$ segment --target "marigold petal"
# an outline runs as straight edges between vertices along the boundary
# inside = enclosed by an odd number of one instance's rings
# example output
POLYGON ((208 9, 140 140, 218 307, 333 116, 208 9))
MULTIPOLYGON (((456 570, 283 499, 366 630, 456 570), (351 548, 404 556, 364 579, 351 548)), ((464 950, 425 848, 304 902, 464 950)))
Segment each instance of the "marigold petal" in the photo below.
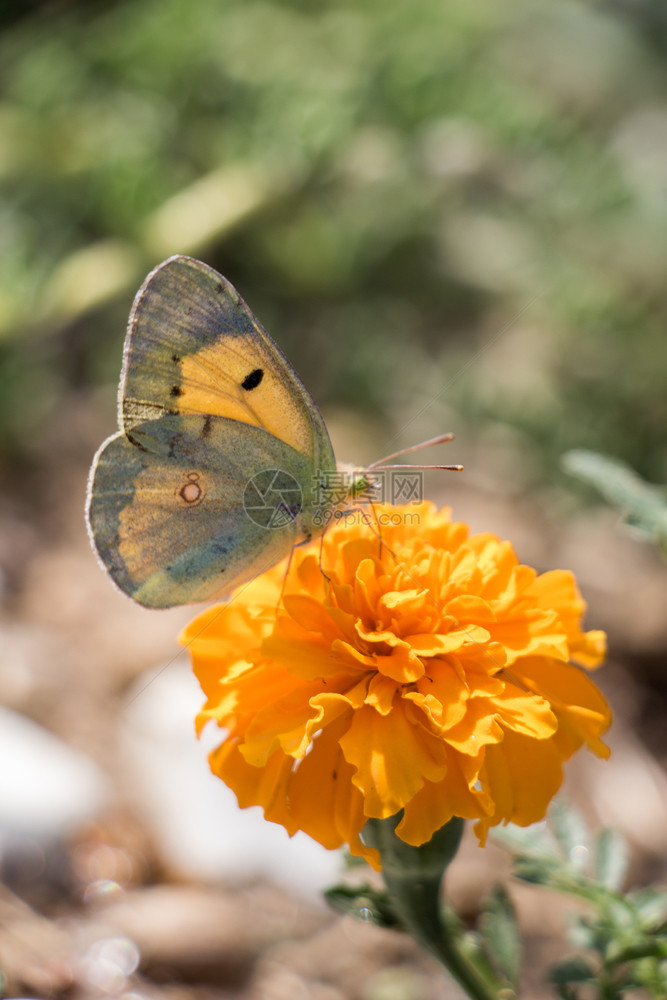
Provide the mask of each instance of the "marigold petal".
POLYGON ((263 621, 261 617, 250 614, 248 609, 218 605, 213 605, 193 620, 180 634, 179 640, 190 652, 197 677, 205 692, 209 695, 218 689, 220 681, 234 670, 237 663, 249 666, 246 656, 260 647, 262 634, 270 630, 271 622, 263 621), (225 664, 226 669, 221 669, 221 664, 225 664))
POLYGON ((488 818, 482 818, 474 829, 482 842, 488 828, 501 822, 512 822, 524 827, 543 818, 549 803, 562 783, 562 760, 552 740, 535 741, 525 736, 507 730, 503 742, 487 747, 484 763, 480 776, 481 785, 487 789, 495 806, 494 812, 488 818))
POLYGON ((323 691, 313 697, 311 700, 313 704, 317 704, 328 699, 340 700, 354 710, 361 708, 366 702, 370 681, 368 676, 363 676, 356 684, 350 685, 348 681, 339 691, 323 691))
POLYGON ((379 585, 375 560, 368 558, 363 558, 356 567, 354 589, 357 612, 362 621, 375 621, 375 608, 382 593, 379 585))
POLYGON ((493 700, 485 698, 473 698, 468 701, 465 714, 461 721, 449 728, 443 737, 448 746, 463 754, 476 757, 481 753, 487 744, 499 742, 503 739, 503 730, 498 720, 493 700))
POLYGON ((376 661, 376 657, 371 654, 367 654, 361 651, 351 644, 340 640, 335 640, 331 645, 331 655, 334 662, 331 666, 339 669, 340 665, 349 668, 351 671, 358 670, 365 672, 375 669, 376 661))
POLYGON ((294 762, 279 750, 275 751, 263 767, 255 767, 245 761, 239 750, 241 739, 231 736, 209 755, 210 768, 235 792, 241 809, 256 805, 263 806, 266 818, 285 827, 290 835, 294 834, 299 827, 290 815, 288 798, 286 793, 294 762))
POLYGON ((331 726, 319 733, 312 743, 311 752, 292 768, 287 791, 289 799, 290 814, 298 829, 304 830, 325 846, 339 846, 343 843, 350 843, 362 828, 365 822, 363 811, 363 798, 353 784, 351 767, 345 760, 340 744, 341 727, 331 726))
POLYGON ((497 617, 490 603, 477 595, 458 595, 446 603, 446 609, 447 615, 452 617, 458 624, 489 622, 496 621, 497 617))
POLYGON ((559 731, 567 727, 574 737, 574 743, 567 757, 584 742, 599 756, 608 757, 609 751, 600 738, 611 724, 611 711, 603 695, 581 668, 570 664, 560 664, 556 666, 548 658, 527 658, 517 663, 516 674, 530 690, 536 691, 549 700, 559 719, 559 731))
POLYGON ((472 645, 479 646, 487 642, 490 638, 490 633, 482 626, 468 625, 463 628, 454 630, 444 634, 414 634, 404 637, 417 655, 428 657, 444 657, 451 653, 458 652, 464 647, 472 645))
POLYGON ((418 846, 429 841, 435 832, 456 816, 465 819, 478 819, 487 814, 489 806, 485 804, 485 797, 478 791, 471 788, 459 764, 460 756, 451 752, 448 757, 446 775, 440 782, 425 781, 424 785, 405 806, 403 817, 396 829, 398 836, 408 844, 418 846))
POLYGON ((385 593, 377 601, 377 606, 380 611, 392 613, 400 612, 401 616, 410 615, 416 613, 423 614, 424 605, 428 598, 428 592, 423 589, 408 589, 400 591, 392 590, 385 593))
POLYGON ((324 711, 321 705, 312 704, 320 690, 319 684, 301 684, 294 687, 287 694, 284 690, 280 697, 267 706, 251 714, 245 733, 245 741, 240 751, 248 763, 258 766, 263 765, 279 743, 283 752, 293 757, 303 756, 308 748, 307 727, 309 723, 319 726, 324 711))
POLYGON ((537 578, 531 588, 531 595, 539 606, 545 608, 554 608, 558 613, 568 639, 571 657, 583 665, 590 668, 597 666, 606 654, 606 636, 602 631, 583 632, 581 628, 581 620, 586 610, 586 604, 579 592, 574 576, 570 571, 554 570, 545 573, 537 578))
POLYGON ((364 703, 374 708, 382 715, 388 715, 392 708, 394 699, 399 686, 397 682, 388 677, 378 674, 369 681, 368 690, 364 703))
POLYGON ((411 650, 407 648, 395 648, 387 655, 376 654, 374 658, 377 670, 383 675, 397 682, 407 684, 413 683, 425 674, 425 668, 420 658, 411 650))
POLYGON ((429 674, 416 683, 417 690, 405 693, 404 698, 410 700, 424 711, 433 726, 444 732, 457 724, 465 716, 469 694, 468 686, 463 676, 449 661, 439 660, 430 665, 429 674))
POLYGON ((504 690, 503 672, 504 664, 504 652, 500 646, 489 644, 488 648, 483 650, 481 655, 465 657, 461 654, 456 658, 450 657, 450 661, 454 659, 461 664, 466 683, 469 690, 478 696, 482 695, 493 696, 504 690))
POLYGON ((500 621, 489 627, 493 639, 504 647, 507 655, 506 664, 511 665, 518 657, 529 656, 550 656, 565 662, 569 659, 569 649, 566 636, 557 613, 553 611, 535 611, 526 612, 524 617, 520 618, 500 621))
POLYGON ((554 735, 558 727, 558 722, 547 699, 539 695, 527 693, 507 681, 503 692, 488 700, 488 704, 494 706, 503 725, 516 733, 521 733, 536 740, 544 740, 554 735))
POLYGON ((588 669, 595 669, 602 663, 607 653, 607 636, 602 630, 591 630, 570 641, 571 658, 588 669))
POLYGON ((262 652, 265 662, 274 662, 278 664, 295 677, 305 681, 318 679, 329 674, 340 673, 340 665, 332 663, 326 647, 273 636, 265 640, 262 646, 262 652))
POLYGON ((250 666, 240 675, 231 680, 227 678, 220 682, 217 690, 207 703, 206 712, 208 718, 213 718, 220 724, 227 724, 229 716, 236 714, 239 710, 244 714, 253 714, 263 710, 294 687, 296 681, 279 665, 269 663, 261 667, 250 666))
POLYGON ((283 826, 291 836, 298 830, 303 830, 328 849, 334 849, 347 842, 355 854, 365 857, 376 869, 380 867, 379 854, 359 841, 359 834, 365 822, 362 797, 351 781, 352 770, 343 757, 338 740, 340 733, 332 728, 328 734, 323 734, 314 741, 311 753, 297 764, 280 750, 274 752, 263 767, 256 767, 247 763, 240 754, 238 739, 229 738, 209 756, 211 769, 233 789, 242 808, 254 805, 263 806, 265 818, 283 826))
POLYGON ((479 566, 482 578, 480 593, 486 600, 495 601, 501 598, 510 602, 515 599, 517 579, 515 573, 518 560, 511 543, 501 540, 495 535, 488 533, 470 536, 468 544, 473 551, 476 562, 479 566))
POLYGON ((410 723, 399 700, 389 716, 383 716, 373 709, 366 706, 355 712, 347 732, 340 739, 345 759, 356 769, 352 781, 363 794, 366 815, 384 819, 398 812, 422 786, 425 779, 438 780, 443 777, 446 769, 443 749, 438 741, 410 723))
POLYGON ((574 576, 570 571, 556 569, 544 573, 536 577, 531 587, 531 595, 538 606, 546 610, 553 609, 557 610, 564 625, 569 625, 572 633, 579 631, 579 622, 586 610, 586 606, 578 590, 574 576))
POLYGON ((394 632, 386 629, 380 630, 366 628, 361 622, 356 622, 355 629, 358 637, 366 643, 372 645, 387 645, 391 647, 406 647, 407 643, 394 632))
POLYGON ((320 563, 319 555, 311 553, 303 556, 294 568, 294 584, 288 579, 284 578, 283 589, 285 593, 292 593, 292 586, 298 586, 300 590, 320 600, 324 597, 325 587, 325 580, 320 563))
POLYGON ((284 608, 292 619, 299 625, 308 632, 315 633, 324 643, 328 643, 338 636, 338 629, 322 604, 311 597, 303 594, 286 594, 283 599, 284 608))
POLYGON ((327 612, 331 619, 337 626, 341 638, 349 643, 353 645, 358 641, 358 634, 356 628, 357 618, 355 614, 342 608, 327 604, 327 612))

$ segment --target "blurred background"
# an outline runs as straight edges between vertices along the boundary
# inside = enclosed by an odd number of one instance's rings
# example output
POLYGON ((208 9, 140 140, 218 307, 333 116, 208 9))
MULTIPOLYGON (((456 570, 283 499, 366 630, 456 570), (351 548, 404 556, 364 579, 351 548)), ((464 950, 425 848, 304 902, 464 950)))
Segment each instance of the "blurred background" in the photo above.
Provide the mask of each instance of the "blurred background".
MULTIPOLYGON (((608 629, 612 655, 598 679, 617 712, 611 764, 573 761, 570 792, 594 824, 614 823, 630 838, 635 883, 664 878, 667 842, 665 679, 667 575, 657 552, 619 526, 619 516, 560 468, 562 453, 582 446, 622 458, 653 483, 667 479, 667 12, 662 0, 477 0, 362 0, 313 4, 303 0, 130 0, 120 2, 5 0, 0 11, 0 595, 0 870, 0 963, 6 996, 67 997, 409 1000, 459 996, 399 935, 342 922, 319 905, 316 891, 335 879, 340 861, 236 811, 206 770, 206 744, 195 743, 191 721, 200 697, 174 639, 190 612, 145 612, 114 591, 87 547, 83 510, 88 465, 100 441, 115 430, 115 399, 126 322, 133 296, 148 270, 173 252, 197 255, 229 277, 294 364, 325 415, 339 459, 362 463, 447 430, 457 441, 424 461, 462 462, 466 472, 430 477, 426 494, 474 527, 510 537, 524 562, 575 569, 589 606, 588 626, 608 629)), ((517 892, 530 943, 525 997, 541 998, 544 966, 565 948, 561 915, 546 922, 537 894, 517 892)), ((468 848, 451 891, 472 920, 484 885, 507 872, 502 853, 468 848)))

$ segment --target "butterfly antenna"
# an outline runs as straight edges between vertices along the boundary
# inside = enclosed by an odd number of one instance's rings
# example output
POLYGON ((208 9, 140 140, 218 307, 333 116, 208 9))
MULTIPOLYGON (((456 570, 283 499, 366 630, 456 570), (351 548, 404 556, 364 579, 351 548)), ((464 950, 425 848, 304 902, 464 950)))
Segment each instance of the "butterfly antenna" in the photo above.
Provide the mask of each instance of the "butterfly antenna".
POLYGON ((429 447, 450 442, 454 439, 453 433, 448 432, 392 453, 369 465, 367 471, 401 468, 408 469, 434 469, 456 471, 461 471, 464 466, 458 465, 431 465, 427 466, 419 465, 387 465, 386 463, 403 455, 410 453, 429 447))
POLYGON ((370 472, 399 469, 404 470, 434 470, 457 471, 463 471, 464 466, 460 464, 442 465, 435 465, 411 464, 399 463, 401 464, 375 465, 366 470, 370 472))

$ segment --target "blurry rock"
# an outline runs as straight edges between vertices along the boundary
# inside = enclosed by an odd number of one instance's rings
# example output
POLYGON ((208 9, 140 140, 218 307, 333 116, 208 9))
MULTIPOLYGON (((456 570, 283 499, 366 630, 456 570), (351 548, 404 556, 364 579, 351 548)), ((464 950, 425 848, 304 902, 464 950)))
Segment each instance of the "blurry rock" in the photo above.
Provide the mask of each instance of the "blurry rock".
POLYGON ((409 969, 420 988, 418 992, 403 994, 423 1000, 457 1000, 463 996, 443 973, 436 961, 406 934, 359 922, 350 916, 336 920, 303 940, 286 940, 277 945, 264 957, 259 965, 254 982, 253 1000, 264 1000, 269 997, 281 1000, 288 997, 335 997, 339 991, 341 997, 372 997, 378 975, 385 979, 393 972, 409 969), (285 987, 291 983, 294 987, 292 994, 286 992, 285 987))
POLYGON ((98 942, 123 942, 124 953, 136 954, 136 964, 143 975, 158 982, 183 981, 190 983, 210 983, 227 987, 240 985, 248 979, 254 966, 256 947, 251 931, 248 906, 241 899, 204 889, 164 885, 130 892, 119 902, 106 907, 98 918, 80 929, 80 934, 91 938, 85 955, 93 955, 98 942))
POLYGON ((22 892, 39 891, 40 901, 48 895, 49 887, 58 888, 67 882, 67 839, 99 813, 106 801, 107 791, 105 780, 93 762, 29 719, 0 706, 0 759, 4 762, 0 772, 0 865, 4 882, 22 892))
POLYGON ((124 787, 136 811, 143 816, 161 850, 165 862, 184 875, 204 879, 247 880, 264 875, 306 896, 314 896, 338 878, 341 866, 340 854, 326 850, 306 835, 298 834, 290 839, 283 828, 264 820, 260 807, 240 810, 233 793, 210 772, 206 753, 222 740, 222 732, 209 725, 200 741, 196 739, 193 720, 204 698, 184 656, 161 671, 142 678, 130 698, 119 732, 124 787))
POLYGON ((28 709, 34 715, 53 708, 54 697, 62 688, 64 678, 68 678, 68 667, 64 644, 55 630, 30 623, 2 622, 0 626, 0 704, 19 710, 28 709))
POLYGON ((0 885, 0 967, 3 979, 3 996, 50 997, 63 995, 72 985, 73 975, 69 961, 70 941, 67 933, 53 922, 42 917, 4 886, 0 885))

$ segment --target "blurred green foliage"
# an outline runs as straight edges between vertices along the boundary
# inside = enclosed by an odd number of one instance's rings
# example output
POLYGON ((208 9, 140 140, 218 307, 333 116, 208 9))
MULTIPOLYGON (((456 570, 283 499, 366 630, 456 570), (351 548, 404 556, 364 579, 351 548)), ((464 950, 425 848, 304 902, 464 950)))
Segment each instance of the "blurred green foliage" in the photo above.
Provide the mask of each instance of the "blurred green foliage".
POLYGON ((28 449, 43 422, 69 393, 116 381, 125 322, 133 292, 152 265, 173 252, 193 252, 226 273, 286 350, 321 404, 351 406, 374 412, 407 441, 464 425, 499 425, 517 438, 536 477, 555 474, 556 458, 569 447, 594 448, 617 455, 652 480, 667 478, 667 337, 667 182, 667 21, 662 0, 545 3, 540 0, 360 0, 314 4, 301 0, 135 0, 110 3, 9 4, 0 24, 0 441, 5 455, 28 449))

